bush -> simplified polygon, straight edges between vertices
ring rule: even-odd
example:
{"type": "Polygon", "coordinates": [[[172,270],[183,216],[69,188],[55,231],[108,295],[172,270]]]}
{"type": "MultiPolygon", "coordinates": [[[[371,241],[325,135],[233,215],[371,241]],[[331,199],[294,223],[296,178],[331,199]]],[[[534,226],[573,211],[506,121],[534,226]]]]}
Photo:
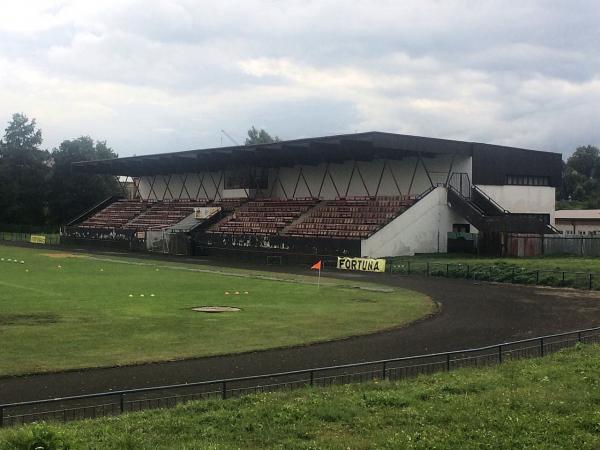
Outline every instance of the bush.
{"type": "Polygon", "coordinates": [[[0,443],[0,449],[5,450],[66,450],[70,448],[69,444],[65,441],[61,434],[55,431],[43,423],[41,424],[35,424],[31,427],[9,432],[7,437],[4,442],[0,443]]]}

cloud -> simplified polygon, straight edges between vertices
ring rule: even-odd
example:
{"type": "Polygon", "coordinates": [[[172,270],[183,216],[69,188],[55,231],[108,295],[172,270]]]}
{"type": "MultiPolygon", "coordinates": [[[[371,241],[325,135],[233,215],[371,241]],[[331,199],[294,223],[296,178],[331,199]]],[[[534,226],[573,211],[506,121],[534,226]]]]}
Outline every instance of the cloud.
{"type": "Polygon", "coordinates": [[[71,0],[29,1],[25,7],[15,1],[3,6],[3,19],[0,23],[0,120],[8,120],[13,112],[24,112],[39,120],[48,147],[57,146],[61,140],[84,134],[107,141],[122,155],[151,153],[221,145],[221,128],[242,138],[253,123],[285,139],[355,131],[380,130],[479,141],[567,152],[587,143],[600,145],[596,122],[600,97],[600,38],[597,5],[593,0],[570,3],[535,1],[521,2],[453,0],[433,1],[250,0],[246,1],[136,0],[85,2],[71,0]]]}

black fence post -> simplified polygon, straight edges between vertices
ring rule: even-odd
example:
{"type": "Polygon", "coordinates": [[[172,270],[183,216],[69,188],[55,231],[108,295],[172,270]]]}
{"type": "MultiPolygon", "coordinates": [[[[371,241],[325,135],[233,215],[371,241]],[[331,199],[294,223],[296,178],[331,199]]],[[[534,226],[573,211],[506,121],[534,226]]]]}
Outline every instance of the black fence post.
{"type": "Polygon", "coordinates": [[[539,284],[539,270],[536,270],[536,283],[535,283],[536,285],[539,284]]]}
{"type": "Polygon", "coordinates": [[[562,282],[564,285],[565,279],[565,271],[562,271],[562,282]]]}
{"type": "Polygon", "coordinates": [[[382,379],[385,380],[387,376],[387,367],[386,362],[383,362],[382,373],[382,379]]]}
{"type": "Polygon", "coordinates": [[[592,273],[589,273],[589,290],[592,290],[593,280],[592,276],[593,277],[592,273]]]}
{"type": "Polygon", "coordinates": [[[450,276],[449,275],[449,264],[446,264],[446,277],[450,276]]]}
{"type": "Polygon", "coordinates": [[[311,370],[310,373],[310,386],[312,387],[314,384],[314,371],[311,370]]]}
{"type": "Polygon", "coordinates": [[[581,342],[581,338],[582,338],[580,330],[579,332],[578,330],[577,337],[578,342],[581,342]]]}
{"type": "Polygon", "coordinates": [[[124,394],[120,394],[120,412],[123,413],[124,411],[124,394]]]}
{"type": "Polygon", "coordinates": [[[470,275],[470,265],[468,264],[466,265],[467,269],[466,274],[466,278],[468,279],[470,275]]]}
{"type": "Polygon", "coordinates": [[[450,370],[450,356],[449,352],[446,356],[446,368],[449,373],[450,370]]]}
{"type": "Polygon", "coordinates": [[[502,345],[498,345],[498,358],[500,365],[502,362],[502,345]]]}
{"type": "Polygon", "coordinates": [[[516,271],[515,267],[512,267],[512,271],[511,280],[512,283],[515,283],[515,279],[516,271]]]}
{"type": "Polygon", "coordinates": [[[224,380],[222,383],[222,398],[224,401],[227,397],[226,383],[224,380]]]}
{"type": "Polygon", "coordinates": [[[540,356],[543,357],[544,355],[544,341],[543,337],[541,338],[540,339],[540,356]]]}
{"type": "Polygon", "coordinates": [[[410,275],[411,273],[410,261],[408,261],[407,264],[407,274],[410,275]]]}

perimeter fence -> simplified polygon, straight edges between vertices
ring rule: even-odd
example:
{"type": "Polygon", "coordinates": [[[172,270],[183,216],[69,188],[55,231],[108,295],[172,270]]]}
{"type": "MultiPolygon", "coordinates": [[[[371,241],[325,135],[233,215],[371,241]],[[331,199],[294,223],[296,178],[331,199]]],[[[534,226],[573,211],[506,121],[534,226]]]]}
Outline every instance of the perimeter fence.
{"type": "Polygon", "coordinates": [[[444,277],[470,279],[476,281],[486,281],[521,284],[539,285],[561,287],[569,287],[581,289],[600,290],[600,273],[585,271],[571,271],[559,269],[535,269],[504,264],[485,265],[481,264],[455,263],[401,260],[388,263],[388,273],[410,275],[416,274],[428,276],[440,276],[444,277]]]}
{"type": "Polygon", "coordinates": [[[248,394],[279,391],[289,391],[300,388],[318,387],[383,380],[399,380],[417,376],[455,370],[460,368],[493,366],[511,360],[543,356],[580,343],[600,344],[600,327],[592,328],[464,350],[317,368],[261,375],[137,389],[124,390],[0,405],[0,426],[5,427],[40,421],[68,421],[117,415],[142,410],[171,407],[193,400],[236,398],[248,394]]]}
{"type": "Polygon", "coordinates": [[[60,245],[60,235],[57,233],[48,234],[50,233],[43,233],[35,234],[37,233],[14,232],[6,232],[0,231],[0,241],[17,242],[51,245],[60,245]]]}

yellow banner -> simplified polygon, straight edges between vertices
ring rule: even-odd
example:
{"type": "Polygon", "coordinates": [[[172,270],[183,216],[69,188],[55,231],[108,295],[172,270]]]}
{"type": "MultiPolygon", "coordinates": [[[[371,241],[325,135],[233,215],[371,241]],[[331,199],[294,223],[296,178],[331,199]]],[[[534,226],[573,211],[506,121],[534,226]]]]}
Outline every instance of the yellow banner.
{"type": "Polygon", "coordinates": [[[376,272],[385,272],[386,263],[386,259],[355,258],[342,257],[338,257],[337,267],[338,269],[351,270],[363,271],[376,272]]]}
{"type": "Polygon", "coordinates": [[[30,238],[30,242],[32,243],[41,244],[45,244],[46,242],[46,236],[44,235],[31,235],[30,238]]]}

